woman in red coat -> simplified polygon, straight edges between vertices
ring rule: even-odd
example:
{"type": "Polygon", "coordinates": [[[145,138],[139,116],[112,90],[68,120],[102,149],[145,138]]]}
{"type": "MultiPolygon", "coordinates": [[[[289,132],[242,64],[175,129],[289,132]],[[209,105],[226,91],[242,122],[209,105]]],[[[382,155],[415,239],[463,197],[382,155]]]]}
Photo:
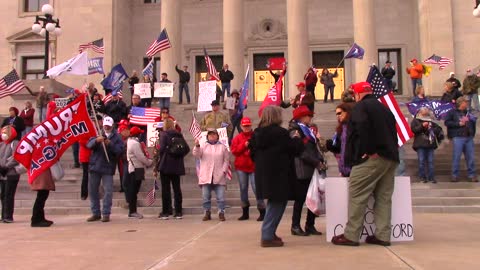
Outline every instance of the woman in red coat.
{"type": "Polygon", "coordinates": [[[234,166],[235,164],[235,169],[238,175],[243,214],[238,220],[249,220],[249,210],[250,204],[248,198],[248,187],[250,182],[250,184],[257,200],[257,207],[260,215],[256,221],[263,221],[265,213],[265,202],[257,196],[255,184],[255,165],[250,156],[250,150],[248,149],[249,141],[253,134],[251,120],[247,117],[243,117],[240,124],[243,131],[233,138],[231,146],[231,152],[235,157],[234,166]]]}

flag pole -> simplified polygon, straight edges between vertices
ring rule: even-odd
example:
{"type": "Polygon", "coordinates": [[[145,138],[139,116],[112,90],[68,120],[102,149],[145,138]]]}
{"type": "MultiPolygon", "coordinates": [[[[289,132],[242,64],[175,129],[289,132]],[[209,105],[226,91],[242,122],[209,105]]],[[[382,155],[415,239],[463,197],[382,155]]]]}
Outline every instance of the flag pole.
{"type": "MultiPolygon", "coordinates": [[[[101,134],[100,129],[101,131],[98,120],[96,116],[97,115],[95,109],[93,105],[93,101],[89,91],[88,90],[86,91],[89,99],[91,108],[92,110],[93,116],[96,126],[97,130],[97,134],[101,134]]],[[[110,162],[110,160],[108,156],[106,147],[105,142],[102,142],[102,144],[105,156],[107,161],[110,162]]],[[[85,80],[86,82],[86,79],[85,80]]]]}
{"type": "Polygon", "coordinates": [[[353,46],[351,46],[349,50],[348,50],[346,54],[344,54],[344,56],[337,66],[336,69],[338,69],[345,59],[348,54],[350,53],[353,48],[353,46]]]}

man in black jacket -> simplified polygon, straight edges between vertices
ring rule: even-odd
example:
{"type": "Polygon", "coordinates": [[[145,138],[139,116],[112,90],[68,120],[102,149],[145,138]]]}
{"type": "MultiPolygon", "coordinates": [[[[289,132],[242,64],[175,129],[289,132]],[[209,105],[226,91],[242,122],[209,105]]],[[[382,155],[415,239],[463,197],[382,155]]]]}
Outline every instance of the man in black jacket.
{"type": "Polygon", "coordinates": [[[174,67],[179,75],[179,104],[182,104],[183,98],[183,90],[185,90],[185,94],[187,99],[187,103],[190,104],[190,98],[188,84],[190,80],[190,73],[186,70],[188,70],[188,66],[185,65],[182,70],[179,69],[177,65],[174,67]]]}
{"type": "Polygon", "coordinates": [[[392,80],[396,73],[396,72],[391,65],[391,61],[389,60],[387,60],[384,67],[382,68],[381,73],[386,80],[387,84],[387,87],[388,85],[389,89],[394,90],[393,87],[393,82],[392,80]]]}
{"type": "Polygon", "coordinates": [[[119,99],[119,98],[117,93],[112,93],[112,100],[105,105],[105,113],[113,119],[115,124],[118,124],[120,120],[125,119],[127,115],[127,108],[126,103],[119,99]]]}
{"type": "Polygon", "coordinates": [[[353,85],[355,99],[357,103],[354,107],[348,124],[347,143],[345,155],[345,163],[352,166],[349,184],[349,190],[348,221],[345,228],[344,234],[339,235],[332,238],[332,243],[339,245],[357,246],[363,226],[365,210],[370,196],[374,195],[375,201],[374,210],[376,230],[374,235],[367,237],[366,242],[372,244],[386,246],[390,245],[391,225],[391,200],[394,188],[394,176],[399,159],[395,121],[393,114],[374,97],[371,85],[365,81],[353,85]]]}
{"type": "Polygon", "coordinates": [[[219,73],[219,75],[222,85],[222,91],[221,102],[224,102],[225,90],[227,93],[227,97],[230,97],[231,81],[232,80],[234,79],[234,74],[227,68],[229,68],[228,64],[225,64],[222,69],[219,73]]]}

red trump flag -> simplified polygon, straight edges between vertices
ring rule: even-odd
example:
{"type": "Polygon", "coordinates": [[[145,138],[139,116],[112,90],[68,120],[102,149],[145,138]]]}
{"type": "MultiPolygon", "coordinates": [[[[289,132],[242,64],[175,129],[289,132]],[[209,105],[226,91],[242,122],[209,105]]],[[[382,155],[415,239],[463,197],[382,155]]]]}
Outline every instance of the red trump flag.
{"type": "Polygon", "coordinates": [[[261,115],[263,110],[266,106],[273,105],[278,106],[281,104],[282,100],[282,90],[283,82],[284,72],[282,72],[277,82],[271,87],[267,93],[267,94],[259,109],[258,114],[260,117],[261,115]]]}
{"type": "Polygon", "coordinates": [[[49,168],[58,161],[65,151],[74,143],[81,139],[93,137],[97,134],[93,124],[88,115],[86,105],[86,94],[82,94],[64,108],[56,113],[54,115],[37,126],[20,141],[14,154],[14,158],[26,168],[29,178],[29,183],[31,183],[43,172],[49,168]]]}

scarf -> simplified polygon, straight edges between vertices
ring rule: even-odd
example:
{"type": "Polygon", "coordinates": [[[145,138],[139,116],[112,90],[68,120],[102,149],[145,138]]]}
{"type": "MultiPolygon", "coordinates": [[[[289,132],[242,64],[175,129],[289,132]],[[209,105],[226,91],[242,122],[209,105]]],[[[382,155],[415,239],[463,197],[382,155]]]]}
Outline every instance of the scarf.
{"type": "Polygon", "coordinates": [[[300,128],[301,129],[303,134],[305,135],[307,139],[315,143],[316,143],[316,138],[312,130],[306,125],[300,122],[297,122],[297,124],[300,128]]]}

